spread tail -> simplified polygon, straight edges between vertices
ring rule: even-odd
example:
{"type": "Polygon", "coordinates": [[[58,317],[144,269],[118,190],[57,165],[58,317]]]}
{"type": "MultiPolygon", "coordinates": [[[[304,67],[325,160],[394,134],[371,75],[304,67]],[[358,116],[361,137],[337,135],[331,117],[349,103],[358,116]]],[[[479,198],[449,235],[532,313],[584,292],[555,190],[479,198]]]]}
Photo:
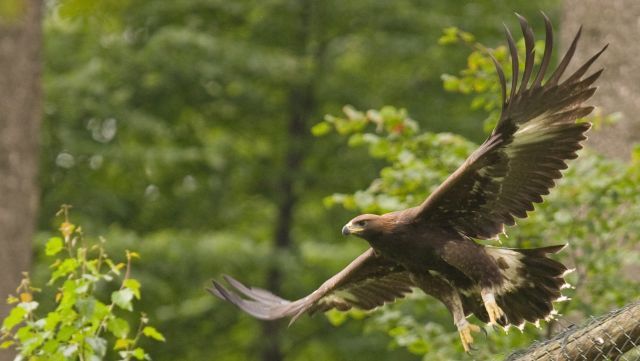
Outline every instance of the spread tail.
{"type": "MultiPolygon", "coordinates": [[[[563,264],[547,257],[547,255],[556,253],[563,249],[565,245],[552,246],[532,249],[517,249],[490,247],[486,247],[487,253],[494,258],[503,276],[503,284],[496,288],[495,295],[496,301],[507,317],[498,321],[502,326],[513,325],[520,328],[524,326],[525,320],[534,323],[541,319],[550,319],[556,314],[553,303],[568,299],[561,294],[561,290],[570,286],[564,281],[564,276],[570,272],[563,264]]],[[[489,322],[489,317],[479,295],[463,298],[463,305],[467,313],[474,313],[481,321],[489,322]]]]}

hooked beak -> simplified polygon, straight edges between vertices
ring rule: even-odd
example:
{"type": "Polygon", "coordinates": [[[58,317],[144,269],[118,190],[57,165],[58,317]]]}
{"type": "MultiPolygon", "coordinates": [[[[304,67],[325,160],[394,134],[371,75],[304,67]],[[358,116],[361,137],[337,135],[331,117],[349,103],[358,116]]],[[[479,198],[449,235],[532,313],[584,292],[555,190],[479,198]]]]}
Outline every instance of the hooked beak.
{"type": "Polygon", "coordinates": [[[364,231],[364,227],[354,224],[351,221],[345,225],[342,229],[342,234],[345,236],[350,235],[354,235],[358,236],[359,235],[364,231]]]}

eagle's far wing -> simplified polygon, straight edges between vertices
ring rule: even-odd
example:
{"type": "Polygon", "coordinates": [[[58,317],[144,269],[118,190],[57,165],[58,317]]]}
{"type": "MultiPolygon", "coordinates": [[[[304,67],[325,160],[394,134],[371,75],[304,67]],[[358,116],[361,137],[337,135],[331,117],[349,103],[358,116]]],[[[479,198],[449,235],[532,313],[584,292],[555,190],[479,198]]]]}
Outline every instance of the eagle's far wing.
{"type": "Polygon", "coordinates": [[[213,288],[209,289],[212,294],[230,302],[249,314],[260,319],[272,320],[287,317],[292,317],[291,323],[305,313],[323,312],[334,308],[343,311],[347,310],[353,307],[365,310],[369,310],[403,297],[412,291],[414,284],[405,268],[385,257],[377,254],[370,248],[353,261],[345,268],[320,286],[316,291],[301,299],[294,301],[289,301],[279,297],[266,290],[246,286],[229,276],[223,277],[238,293],[229,290],[216,281],[213,281],[213,288]]]}
{"type": "Polygon", "coordinates": [[[546,31],[545,49],[537,75],[533,78],[534,58],[534,42],[532,29],[523,17],[518,16],[525,40],[526,54],[523,71],[520,75],[517,50],[509,30],[505,27],[507,40],[512,62],[512,79],[508,98],[505,77],[501,67],[493,58],[501,84],[503,103],[501,116],[495,129],[484,143],[419,206],[413,209],[414,221],[447,226],[469,237],[484,239],[493,238],[504,231],[504,225],[511,225],[515,223],[514,217],[523,218],[534,208],[533,203],[542,203],[542,198],[562,175],[560,171],[567,168],[566,161],[577,157],[576,151],[582,148],[580,142],[586,139],[585,133],[590,127],[589,123],[575,121],[591,113],[594,107],[582,105],[594,94],[596,88],[591,86],[600,76],[602,69],[584,78],[585,73],[606,47],[594,55],[564,81],[558,82],[573,57],[581,31],[578,32],[553,74],[543,83],[552,52],[552,29],[550,21],[544,16],[546,31]]]}

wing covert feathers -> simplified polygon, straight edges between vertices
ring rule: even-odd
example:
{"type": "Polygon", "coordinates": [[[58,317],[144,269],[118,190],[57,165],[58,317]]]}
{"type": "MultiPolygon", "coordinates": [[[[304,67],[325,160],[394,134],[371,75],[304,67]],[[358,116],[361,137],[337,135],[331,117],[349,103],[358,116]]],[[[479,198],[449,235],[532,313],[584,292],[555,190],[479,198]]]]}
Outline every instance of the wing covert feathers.
{"type": "Polygon", "coordinates": [[[560,80],[573,59],[581,31],[579,30],[561,61],[551,75],[544,81],[552,54],[553,40],[552,26],[548,18],[544,16],[546,34],[545,49],[537,74],[533,78],[535,42],[532,29],[524,18],[518,15],[525,42],[524,68],[520,71],[516,46],[510,31],[505,27],[506,38],[512,62],[511,84],[508,91],[504,72],[498,62],[492,57],[500,83],[503,98],[502,113],[496,127],[486,141],[439,187],[416,210],[416,221],[451,228],[468,237],[484,239],[494,238],[504,231],[504,225],[514,225],[516,218],[525,218],[528,211],[534,210],[534,203],[540,203],[567,167],[566,160],[575,159],[591,123],[576,121],[592,112],[593,107],[584,104],[594,93],[596,88],[592,86],[602,73],[602,69],[584,77],[590,67],[605,50],[606,46],[594,55],[563,81],[560,80]]]}

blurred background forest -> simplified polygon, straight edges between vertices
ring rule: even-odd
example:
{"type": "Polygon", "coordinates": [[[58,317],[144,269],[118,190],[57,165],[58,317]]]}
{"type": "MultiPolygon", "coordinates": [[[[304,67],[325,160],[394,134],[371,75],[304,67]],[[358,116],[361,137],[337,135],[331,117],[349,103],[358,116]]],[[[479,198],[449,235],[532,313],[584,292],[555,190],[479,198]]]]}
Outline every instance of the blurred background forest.
{"type": "MultiPolygon", "coordinates": [[[[168,341],[147,348],[154,360],[435,360],[464,358],[456,331],[444,306],[419,295],[375,313],[305,317],[287,330],[286,323],[260,323],[204,291],[211,279],[226,272],[249,284],[262,286],[291,299],[309,293],[368,246],[360,240],[343,238],[338,231],[346,221],[361,211],[386,211],[417,203],[486,136],[485,120],[496,114],[497,79],[490,64],[471,48],[442,34],[445,28],[459,27],[490,48],[504,45],[503,21],[518,35],[514,10],[528,18],[540,40],[544,29],[539,11],[544,10],[561,33],[559,49],[583,22],[587,31],[586,49],[600,48],[603,37],[589,41],[590,22],[571,16],[572,1],[444,1],[184,0],[180,1],[124,0],[51,0],[44,3],[39,21],[42,28],[41,73],[41,126],[21,136],[35,140],[38,157],[36,198],[20,218],[38,210],[32,237],[28,218],[13,219],[33,239],[32,266],[34,283],[45,284],[50,260],[44,256],[44,243],[61,222],[55,215],[61,204],[72,204],[71,217],[90,238],[104,237],[113,256],[131,248],[142,256],[132,270],[145,291],[135,308],[146,312],[168,341]],[[381,109],[368,115],[420,130],[397,137],[391,132],[341,124],[366,124],[367,115],[356,110],[381,109]]],[[[558,258],[578,269],[569,280],[577,287],[567,293],[573,300],[558,307],[566,317],[537,329],[530,324],[523,332],[492,332],[476,339],[480,359],[498,359],[560,329],[637,299],[638,244],[640,204],[640,152],[630,150],[633,139],[623,141],[605,157],[588,148],[571,165],[566,177],[531,217],[509,231],[502,243],[512,247],[571,244],[558,258]]],[[[603,110],[595,134],[608,131],[615,108],[603,110]]],[[[26,204],[3,202],[4,221],[26,204]]],[[[20,12],[21,5],[2,5],[4,13],[20,12]]],[[[5,252],[5,268],[18,253],[5,252]]],[[[0,242],[17,242],[15,231],[0,242]]]]}

